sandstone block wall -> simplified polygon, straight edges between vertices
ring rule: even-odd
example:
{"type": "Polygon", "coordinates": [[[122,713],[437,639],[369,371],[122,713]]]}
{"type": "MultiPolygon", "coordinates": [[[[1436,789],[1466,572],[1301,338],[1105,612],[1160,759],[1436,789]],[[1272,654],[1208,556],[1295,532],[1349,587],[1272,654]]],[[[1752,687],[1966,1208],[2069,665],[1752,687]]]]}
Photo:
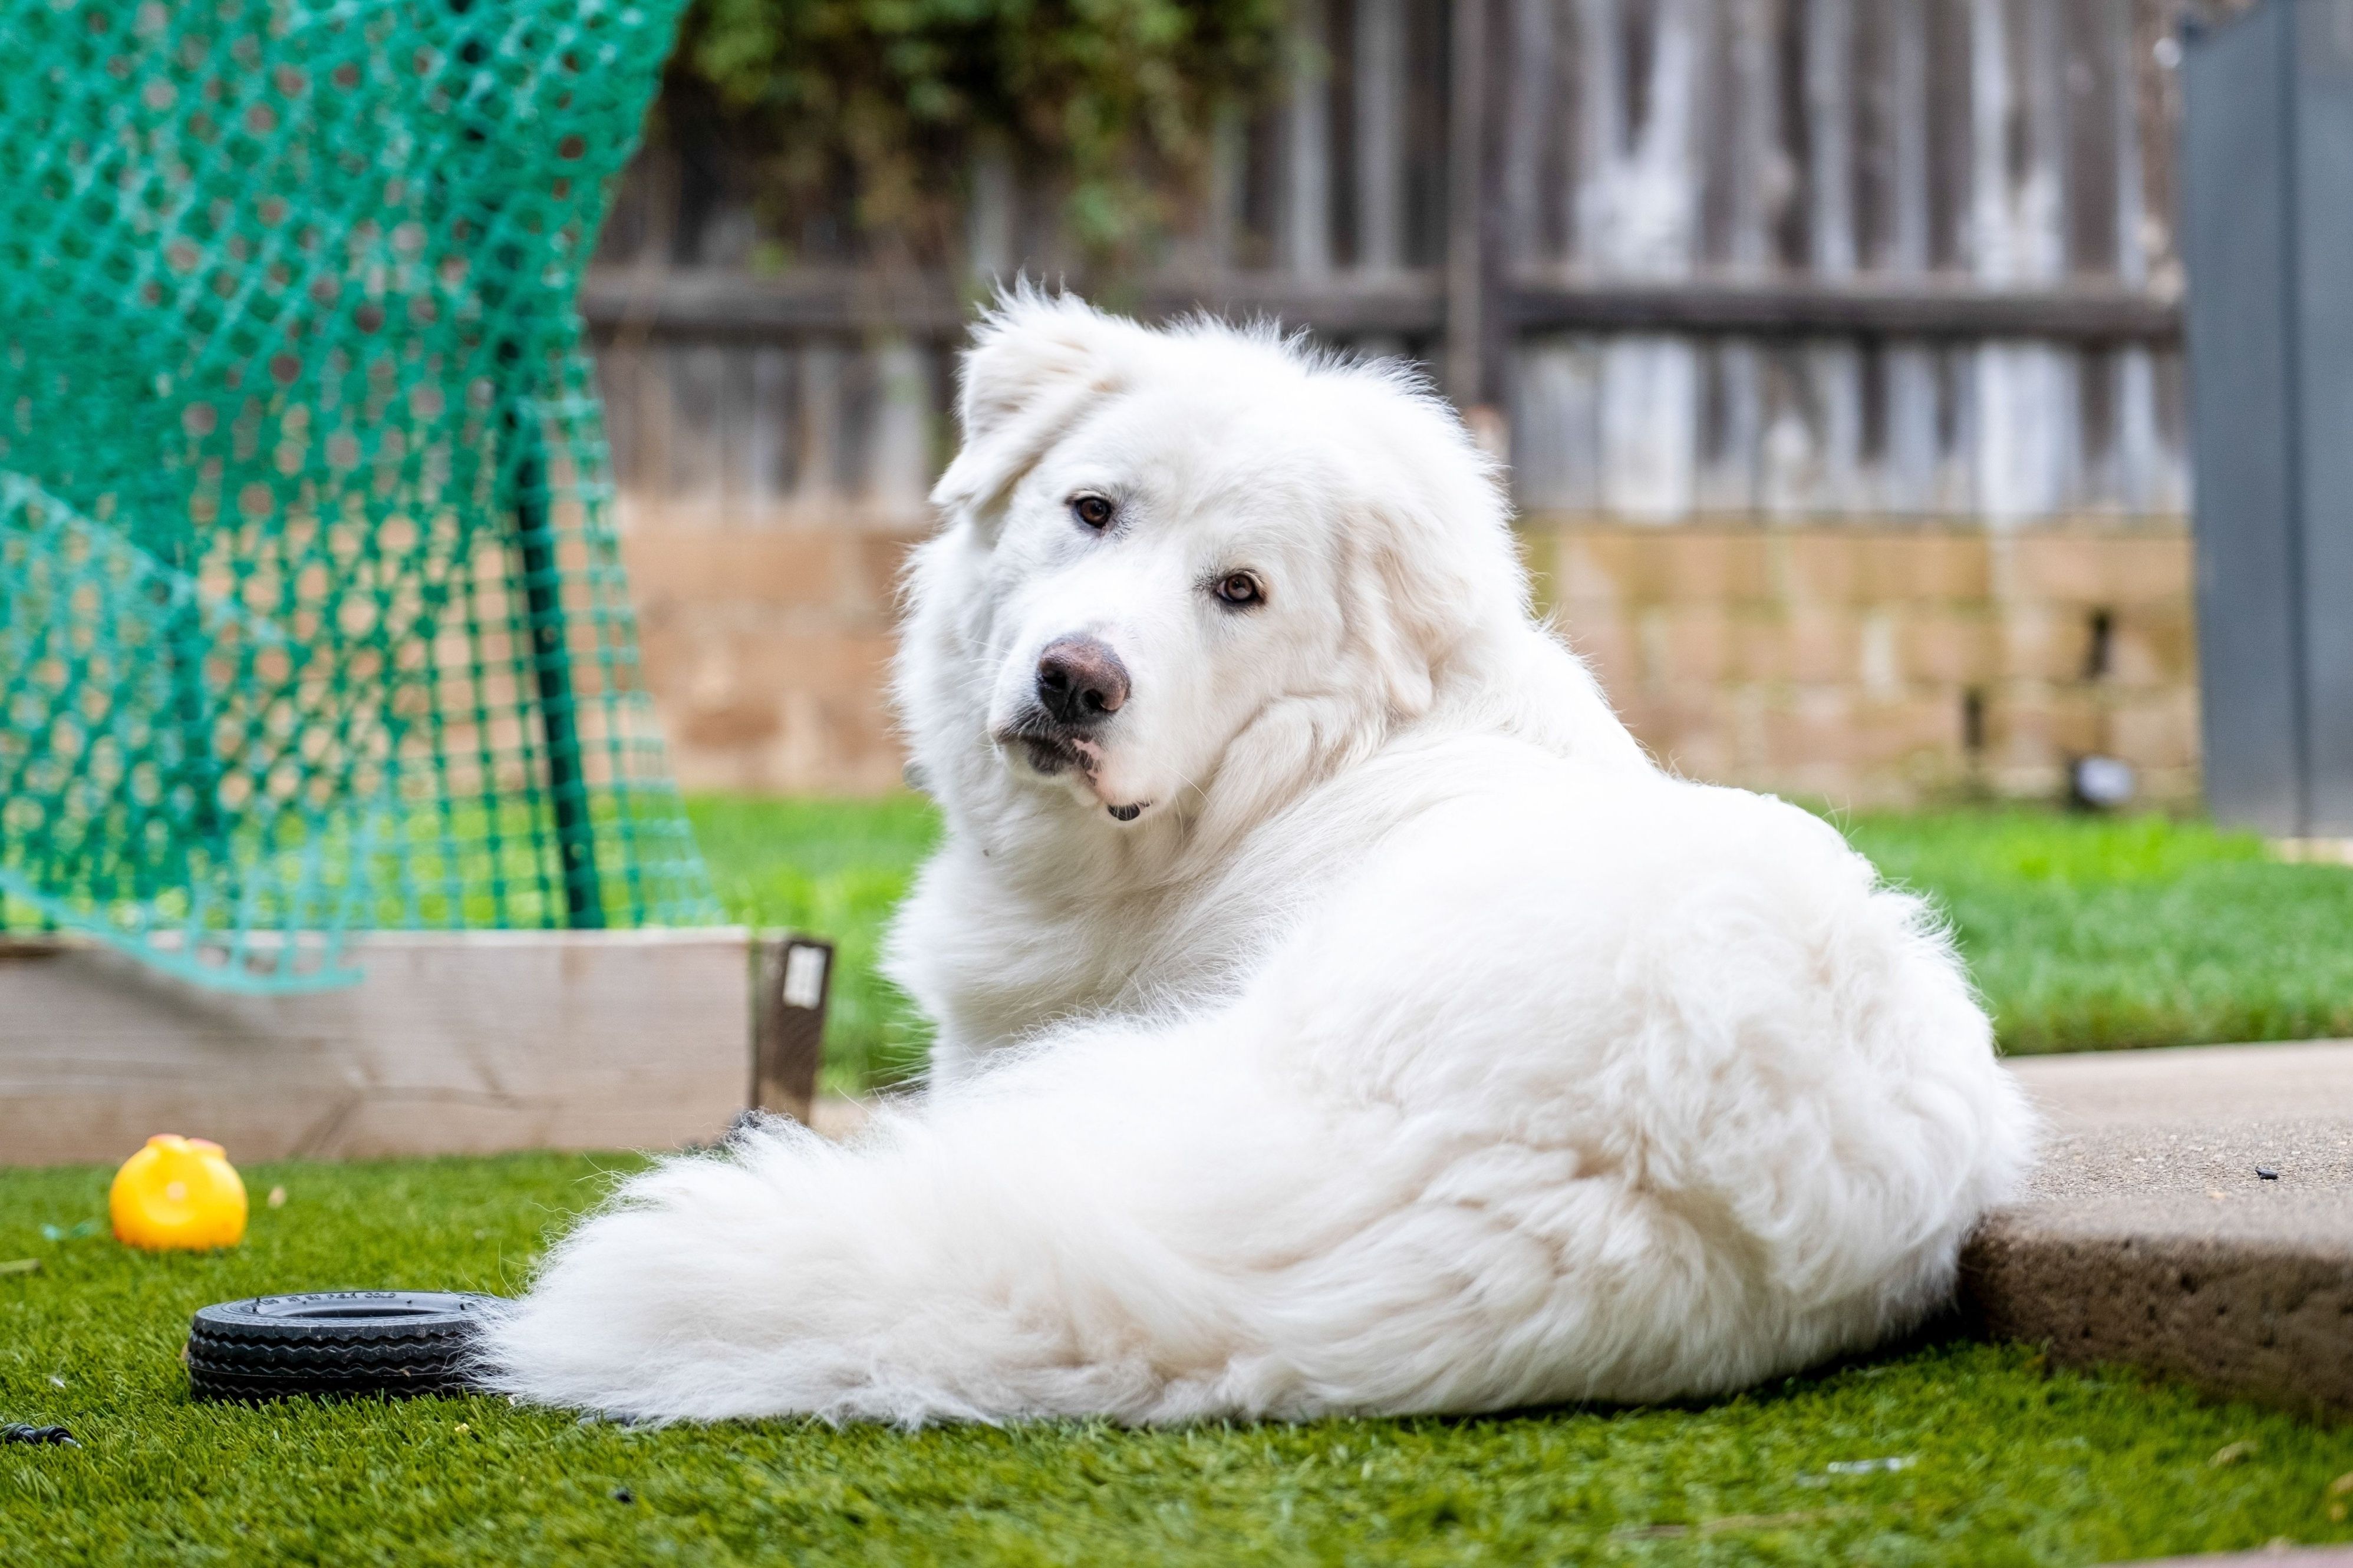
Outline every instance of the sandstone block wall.
{"type": "MultiPolygon", "coordinates": [[[[1864,805],[1907,804],[1966,794],[2056,795],[2071,757],[2094,752],[2124,757],[2138,769],[2144,798],[2170,803],[2196,795],[2198,739],[2188,533],[2178,522],[2073,521],[2004,533],[1968,524],[1702,521],[1653,525],[1549,513],[1526,519],[1521,531],[1538,603],[1588,658],[1631,728],[1662,759],[1689,775],[1864,805]]],[[[723,521],[710,511],[625,496],[620,521],[641,617],[645,662],[681,779],[688,788],[862,794],[896,786],[902,761],[886,706],[896,574],[921,526],[858,512],[723,521]]]]}
{"type": "Polygon", "coordinates": [[[887,703],[898,570],[920,534],[849,515],[839,521],[731,524],[624,498],[620,514],[624,555],[639,614],[643,664],[683,788],[776,793],[869,794],[899,786],[903,763],[887,703]]]}
{"type": "Polygon", "coordinates": [[[2071,758],[2096,752],[2133,763],[2146,799],[2175,803],[2197,794],[2199,743],[2189,534],[2179,523],[2072,521],[2004,533],[1972,525],[1688,523],[1662,526],[1538,516],[1523,530],[1539,602],[1588,659],[1629,724],[1662,760],[1696,777],[1869,804],[1905,804],[1968,793],[2031,796],[2060,794],[2071,758]]]}

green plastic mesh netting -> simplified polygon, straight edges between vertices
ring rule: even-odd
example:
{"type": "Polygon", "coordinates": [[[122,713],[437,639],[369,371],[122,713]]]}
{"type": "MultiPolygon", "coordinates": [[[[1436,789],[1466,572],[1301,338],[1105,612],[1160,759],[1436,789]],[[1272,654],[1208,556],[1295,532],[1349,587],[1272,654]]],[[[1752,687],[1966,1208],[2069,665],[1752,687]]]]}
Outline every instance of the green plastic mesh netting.
{"type": "Polygon", "coordinates": [[[677,21],[679,0],[0,0],[0,918],[102,937],[185,976],[245,990],[294,990],[353,978],[343,933],[375,927],[521,927],[702,923],[719,919],[638,677],[636,636],[611,524],[609,465],[573,300],[613,179],[631,150],[677,21]]]}

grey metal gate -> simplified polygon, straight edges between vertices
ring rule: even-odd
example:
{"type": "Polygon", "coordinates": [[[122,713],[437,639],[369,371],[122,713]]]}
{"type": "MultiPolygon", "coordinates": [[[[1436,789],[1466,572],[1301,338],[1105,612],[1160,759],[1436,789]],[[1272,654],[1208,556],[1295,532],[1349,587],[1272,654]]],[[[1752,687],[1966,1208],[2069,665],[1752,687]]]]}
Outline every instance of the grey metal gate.
{"type": "Polygon", "coordinates": [[[2267,0],[2229,24],[2189,33],[2185,61],[2183,252],[2189,272],[2188,321],[2206,794],[2217,820],[2284,836],[2353,835],[2353,0],[2267,0]]]}

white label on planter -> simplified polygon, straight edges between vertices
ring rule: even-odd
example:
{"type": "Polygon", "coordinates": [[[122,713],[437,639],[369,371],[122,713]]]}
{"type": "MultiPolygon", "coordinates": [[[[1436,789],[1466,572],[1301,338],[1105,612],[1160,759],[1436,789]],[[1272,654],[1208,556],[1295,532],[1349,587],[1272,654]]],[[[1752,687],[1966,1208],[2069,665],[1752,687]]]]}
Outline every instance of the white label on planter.
{"type": "Polygon", "coordinates": [[[787,1006],[813,1009],[819,1005],[822,998],[828,952],[822,947],[797,944],[788,948],[783,984],[783,1000],[787,1006]]]}

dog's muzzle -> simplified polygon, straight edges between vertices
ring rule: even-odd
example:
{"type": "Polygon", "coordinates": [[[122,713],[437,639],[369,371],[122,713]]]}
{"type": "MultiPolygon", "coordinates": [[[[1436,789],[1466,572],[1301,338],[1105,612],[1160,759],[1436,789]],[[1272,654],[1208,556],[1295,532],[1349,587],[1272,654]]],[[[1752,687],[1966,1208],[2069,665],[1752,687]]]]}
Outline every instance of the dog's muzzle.
{"type": "MultiPolygon", "coordinates": [[[[1069,635],[1053,640],[1040,654],[1034,675],[1030,703],[1016,721],[992,737],[1000,746],[1020,746],[1033,769],[1049,777],[1074,769],[1094,785],[1102,763],[1101,731],[1128,701],[1132,692],[1131,677],[1115,652],[1098,638],[1069,635]]],[[[1135,821],[1151,803],[1103,801],[1108,815],[1122,824],[1135,821]]]]}

